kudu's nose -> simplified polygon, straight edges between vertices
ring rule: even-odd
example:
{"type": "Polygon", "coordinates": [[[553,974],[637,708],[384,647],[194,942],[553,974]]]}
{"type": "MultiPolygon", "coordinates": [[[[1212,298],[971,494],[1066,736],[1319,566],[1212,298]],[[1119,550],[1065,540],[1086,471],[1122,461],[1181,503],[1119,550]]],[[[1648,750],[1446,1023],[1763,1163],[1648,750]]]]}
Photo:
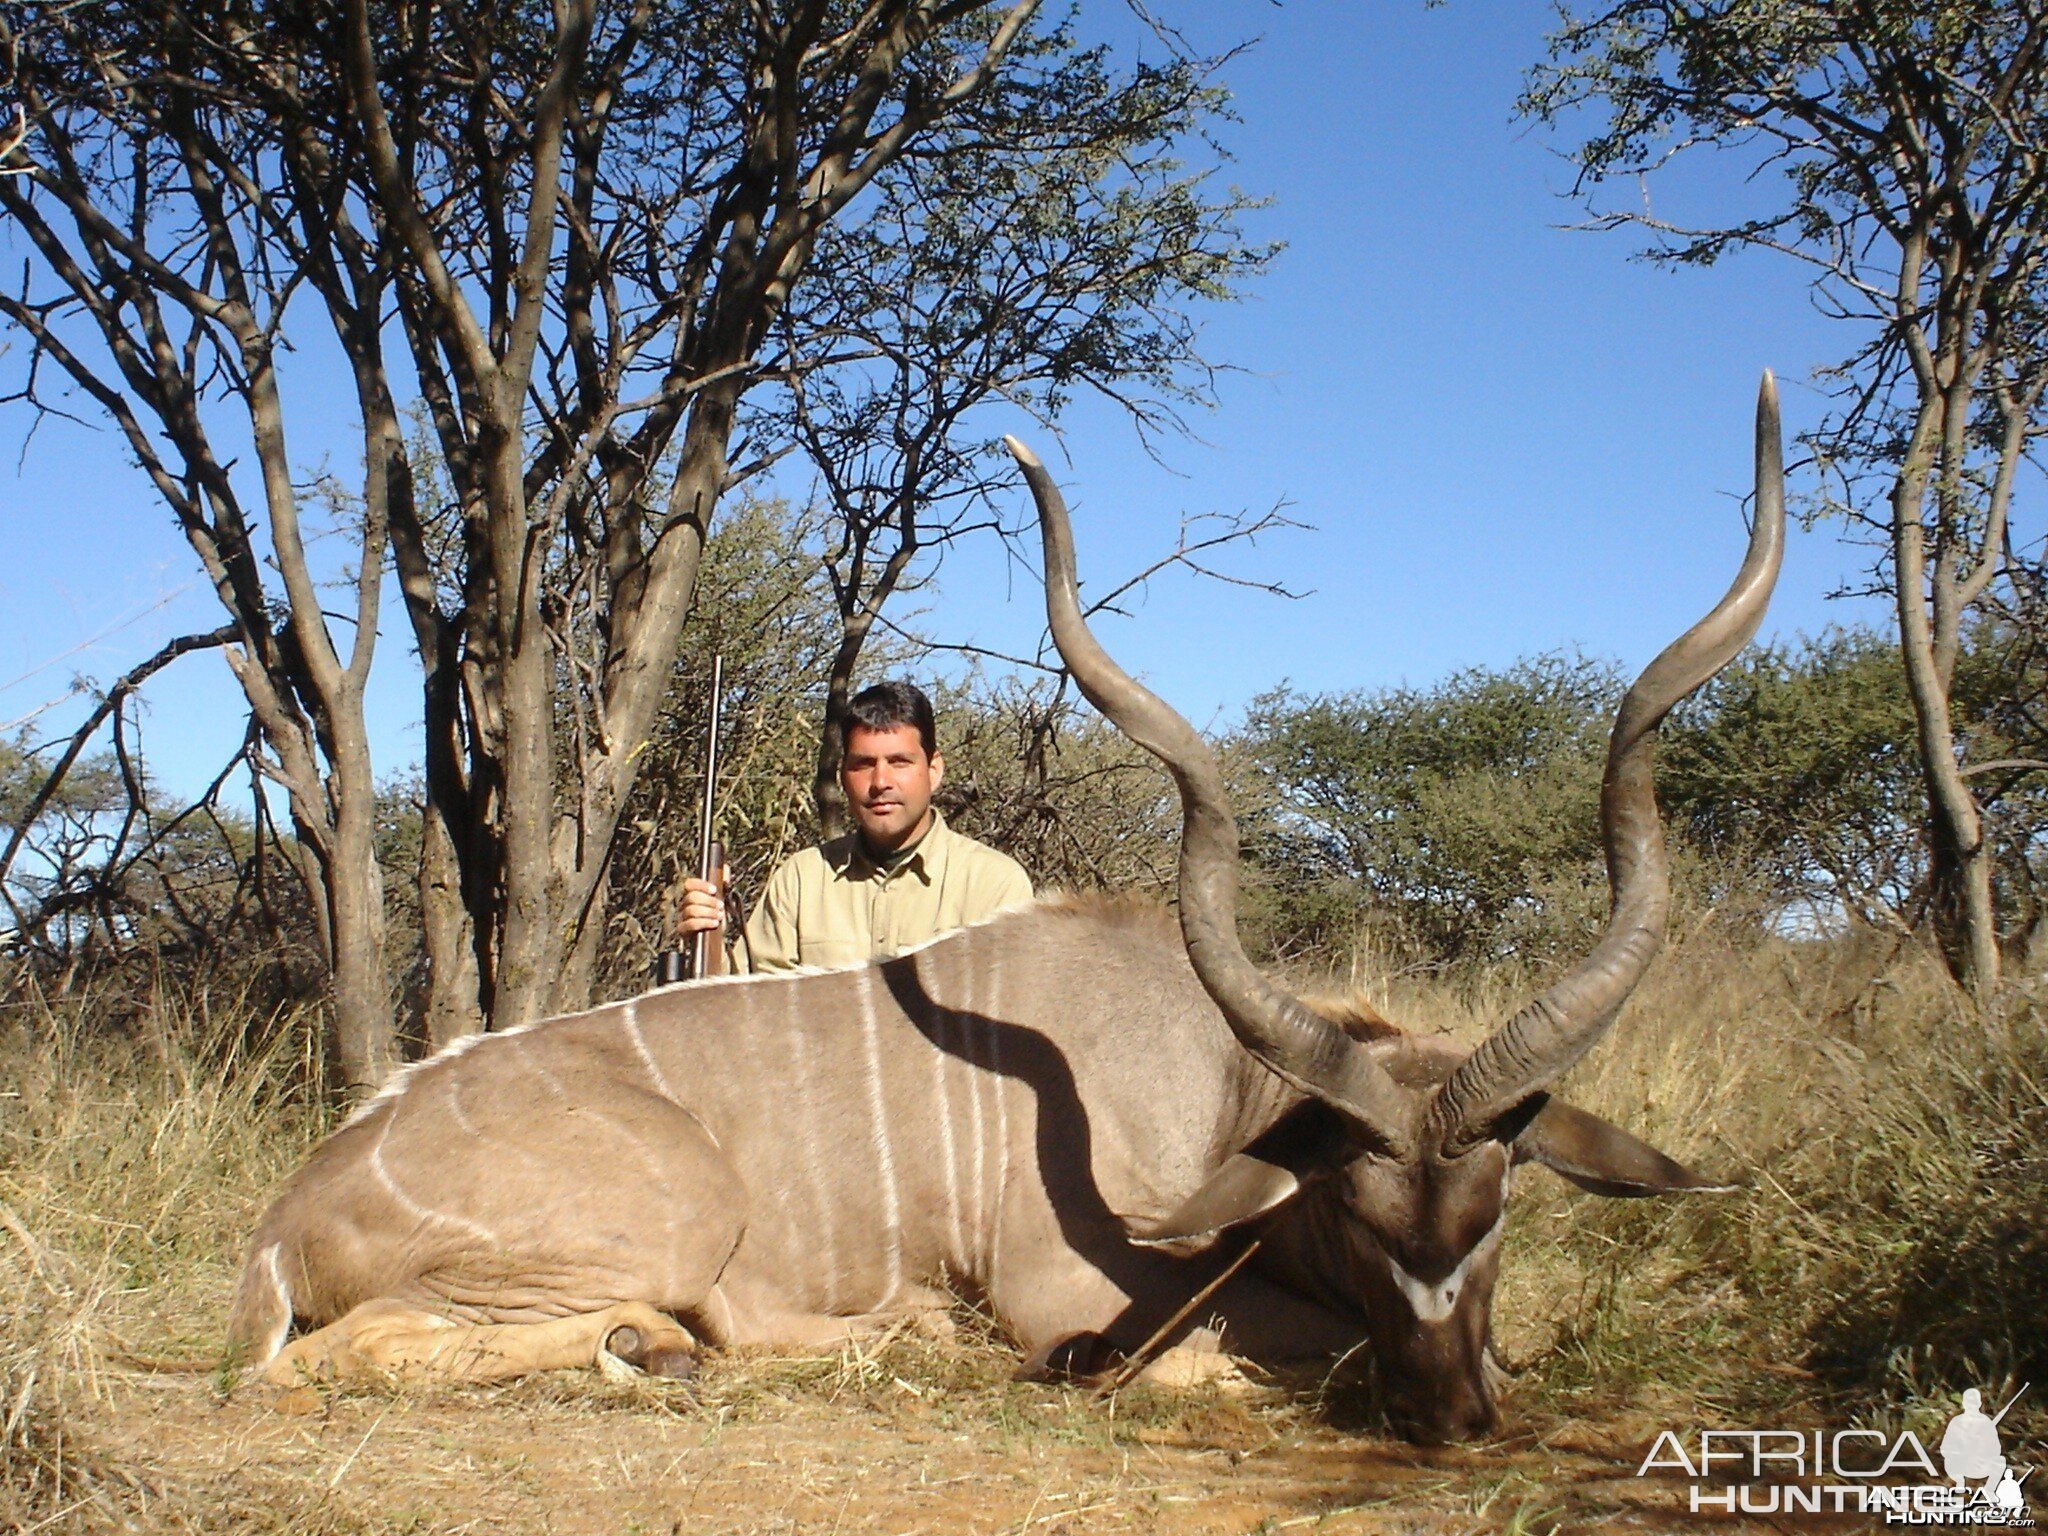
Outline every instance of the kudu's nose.
{"type": "Polygon", "coordinates": [[[1464,1390],[1422,1401],[1397,1401],[1389,1406],[1389,1419],[1397,1433],[1416,1444],[1435,1446],[1462,1443],[1486,1437],[1497,1429],[1500,1415],[1491,1395],[1483,1390],[1464,1390]]]}

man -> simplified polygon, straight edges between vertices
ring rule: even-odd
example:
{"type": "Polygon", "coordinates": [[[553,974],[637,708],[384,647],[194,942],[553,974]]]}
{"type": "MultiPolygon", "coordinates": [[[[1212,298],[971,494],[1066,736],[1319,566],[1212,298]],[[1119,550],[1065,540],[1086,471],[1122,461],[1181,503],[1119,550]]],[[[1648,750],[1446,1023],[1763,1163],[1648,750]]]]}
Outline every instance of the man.
{"type": "MultiPolygon", "coordinates": [[[[744,965],[757,972],[849,964],[884,957],[1033,898],[1029,878],[1015,860],[949,829],[931,801],[944,776],[944,757],[937,751],[932,706],[922,691],[906,683],[885,681],[854,696],[843,724],[840,781],[858,830],[795,855],[773,872],[746,926],[744,965]]],[[[723,902],[708,881],[686,880],[680,928],[683,935],[723,930],[723,902]]]]}
{"type": "Polygon", "coordinates": [[[1995,1419],[1981,1412],[1982,1396],[1977,1388],[1969,1388],[1963,1394],[1962,1411],[1950,1420],[1939,1447],[1944,1467],[1958,1491],[1968,1482],[1977,1482],[1987,1494],[1997,1487],[2006,1469],[1995,1419]]]}

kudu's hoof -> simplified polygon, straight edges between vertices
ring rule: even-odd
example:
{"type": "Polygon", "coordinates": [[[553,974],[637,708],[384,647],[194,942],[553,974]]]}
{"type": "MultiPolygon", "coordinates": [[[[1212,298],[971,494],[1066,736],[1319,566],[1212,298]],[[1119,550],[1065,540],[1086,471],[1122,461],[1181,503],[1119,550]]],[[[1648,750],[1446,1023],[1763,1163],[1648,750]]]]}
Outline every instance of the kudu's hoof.
{"type": "Polygon", "coordinates": [[[1113,1367],[1123,1358],[1123,1353],[1099,1332],[1086,1332],[1070,1335],[1045,1347],[1026,1360],[1017,1373],[1017,1380],[1041,1382],[1085,1382],[1099,1376],[1113,1367]]]}
{"type": "Polygon", "coordinates": [[[607,1353],[648,1375],[675,1380],[687,1380],[696,1374],[697,1362],[693,1352],[669,1342],[656,1341],[633,1325],[624,1325],[613,1330],[605,1339],[604,1348],[607,1353]]]}

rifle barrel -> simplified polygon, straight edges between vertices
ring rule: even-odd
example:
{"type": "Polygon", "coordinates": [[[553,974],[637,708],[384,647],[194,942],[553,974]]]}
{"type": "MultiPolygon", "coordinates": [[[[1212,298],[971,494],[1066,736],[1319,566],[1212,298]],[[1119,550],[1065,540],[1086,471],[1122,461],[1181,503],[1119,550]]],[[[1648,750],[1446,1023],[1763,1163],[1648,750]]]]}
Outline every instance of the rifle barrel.
{"type": "Polygon", "coordinates": [[[1992,1418],[1992,1424],[1996,1426],[2031,1386],[2031,1382],[2023,1384],[2020,1388],[2002,1409],[1992,1418]]]}
{"type": "MultiPolygon", "coordinates": [[[[705,768],[701,802],[698,877],[716,885],[719,873],[713,865],[716,843],[714,834],[716,793],[723,690],[722,655],[713,655],[709,728],[705,752],[705,768]]],[[[714,933],[699,933],[693,938],[691,975],[699,978],[708,974],[714,933]]]]}

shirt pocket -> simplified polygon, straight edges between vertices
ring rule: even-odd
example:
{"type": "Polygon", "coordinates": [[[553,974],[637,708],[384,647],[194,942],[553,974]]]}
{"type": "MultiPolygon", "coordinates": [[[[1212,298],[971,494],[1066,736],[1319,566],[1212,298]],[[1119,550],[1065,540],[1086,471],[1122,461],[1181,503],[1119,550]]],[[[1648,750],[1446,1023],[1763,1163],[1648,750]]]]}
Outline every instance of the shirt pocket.
{"type": "Polygon", "coordinates": [[[864,962],[870,958],[868,952],[858,941],[841,937],[817,938],[805,938],[799,941],[799,962],[806,966],[837,967],[864,962]]]}

